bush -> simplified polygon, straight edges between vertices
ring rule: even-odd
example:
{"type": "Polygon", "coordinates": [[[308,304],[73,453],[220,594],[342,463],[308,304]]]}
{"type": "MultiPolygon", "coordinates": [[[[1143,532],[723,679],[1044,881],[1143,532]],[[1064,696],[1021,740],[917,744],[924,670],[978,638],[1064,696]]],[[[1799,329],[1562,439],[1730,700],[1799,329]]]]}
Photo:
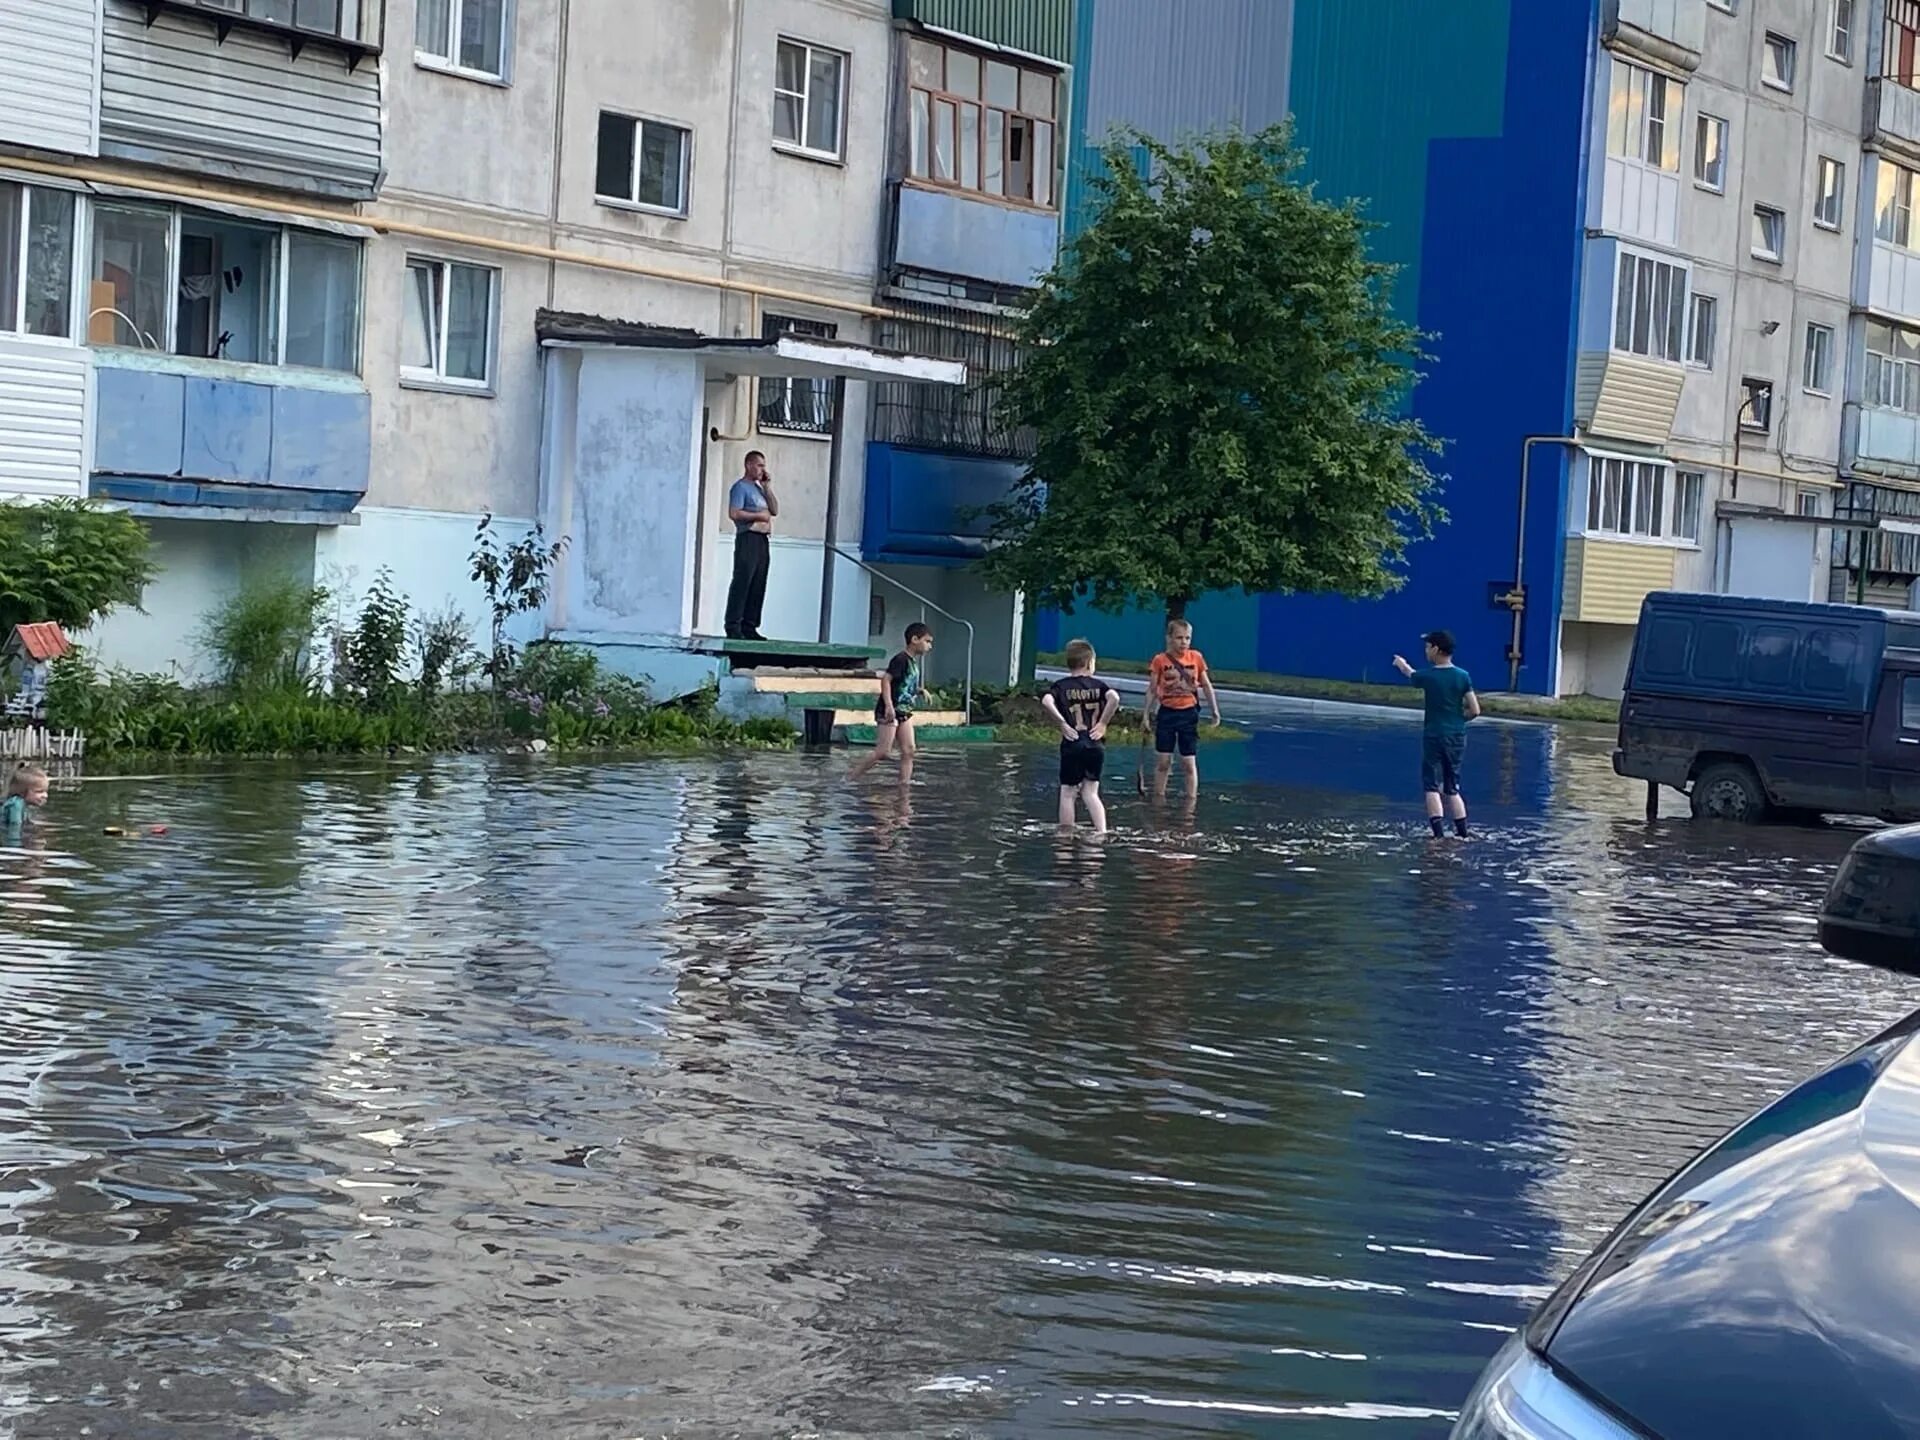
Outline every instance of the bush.
{"type": "Polygon", "coordinates": [[[235,692],[246,694],[308,687],[307,657],[328,597],[326,590],[292,578],[250,580],[205,620],[200,637],[201,647],[216,661],[222,683],[235,692]]]}
{"type": "Polygon", "coordinates": [[[401,697],[407,645],[408,602],[393,588],[391,573],[383,568],[378,572],[354,628],[343,637],[337,686],[358,697],[369,710],[389,709],[401,697]]]}
{"type": "Polygon", "coordinates": [[[412,638],[419,669],[418,689],[421,696],[430,700],[449,688],[462,688],[480,666],[481,658],[471,639],[472,627],[466,616],[455,607],[450,605],[437,615],[420,617],[414,624],[412,638]]]}
{"type": "Polygon", "coordinates": [[[138,604],[143,588],[154,573],[148,530],[140,521],[122,511],[104,509],[86,500],[52,500],[38,503],[0,502],[0,634],[10,633],[16,624],[51,620],[70,630],[82,630],[117,606],[138,604]]]}

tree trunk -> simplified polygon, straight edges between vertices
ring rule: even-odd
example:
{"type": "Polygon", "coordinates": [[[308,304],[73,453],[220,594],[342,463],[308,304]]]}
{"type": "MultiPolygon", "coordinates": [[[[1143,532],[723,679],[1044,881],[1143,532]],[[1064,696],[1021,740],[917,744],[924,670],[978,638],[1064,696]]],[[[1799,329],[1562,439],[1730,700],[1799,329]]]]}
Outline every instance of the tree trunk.
{"type": "Polygon", "coordinates": [[[1166,598],[1166,621],[1169,625],[1186,619],[1186,611],[1188,603],[1187,597],[1181,596],[1171,596],[1166,598]]]}

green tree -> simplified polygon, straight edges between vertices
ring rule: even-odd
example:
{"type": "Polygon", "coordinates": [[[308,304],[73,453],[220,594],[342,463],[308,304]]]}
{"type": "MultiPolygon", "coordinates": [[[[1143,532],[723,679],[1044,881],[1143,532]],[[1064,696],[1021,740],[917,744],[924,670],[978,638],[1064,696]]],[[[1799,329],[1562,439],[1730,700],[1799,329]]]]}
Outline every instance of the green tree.
{"type": "Polygon", "coordinates": [[[993,545],[982,565],[990,581],[1065,610],[1084,600],[1109,613],[1156,602],[1177,618],[1195,596],[1218,589],[1379,595],[1397,586],[1406,546],[1444,517],[1431,498],[1438,484],[1426,462],[1440,447],[1405,411],[1422,336],[1390,311],[1391,268],[1368,260],[1366,223],[1355,206],[1320,201],[1298,177],[1304,159],[1284,126],[1252,134],[1221,131],[1173,148],[1135,134],[1110,142],[1094,186],[1095,217],[1043,281],[1023,324],[1028,356],[1002,397],[1014,420],[1037,433],[1038,448],[1026,478],[989,513],[993,545]]]}
{"type": "Polygon", "coordinates": [[[0,636],[10,633],[14,625],[51,620],[70,630],[82,630],[118,605],[137,605],[144,586],[154,573],[147,528],[131,515],[80,500],[0,503],[0,636]]]}

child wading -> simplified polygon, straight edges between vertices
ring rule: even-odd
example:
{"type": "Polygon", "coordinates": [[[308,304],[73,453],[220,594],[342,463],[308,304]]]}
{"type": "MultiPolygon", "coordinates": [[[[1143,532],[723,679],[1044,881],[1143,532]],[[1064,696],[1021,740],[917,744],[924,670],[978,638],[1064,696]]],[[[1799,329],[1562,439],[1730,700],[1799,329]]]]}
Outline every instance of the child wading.
{"type": "Polygon", "coordinates": [[[1093,674],[1096,658],[1093,646],[1083,638],[1070,641],[1065,651],[1069,675],[1051,685],[1042,700],[1043,710],[1062,729],[1059,770],[1059,824],[1071,828],[1077,819],[1076,802],[1083,802],[1095,833],[1107,831],[1107,816],[1098,790],[1104,767],[1106,730],[1120,704],[1119,691],[1093,674]]]}
{"type": "Polygon", "coordinates": [[[924,690],[923,660],[933,647],[933,633],[927,624],[917,622],[906,627],[903,650],[895,654],[880,677],[881,691],[875,710],[876,735],[873,751],[849,770],[848,780],[861,778],[893,750],[897,739],[900,758],[899,784],[910,784],[916,750],[911,722],[924,690]]]}
{"type": "Polygon", "coordinates": [[[49,781],[45,771],[37,765],[27,762],[21,762],[13,767],[8,777],[4,798],[0,798],[0,831],[18,830],[23,823],[29,807],[36,808],[44,806],[48,797],[49,781]]]}
{"type": "Polygon", "coordinates": [[[1188,795],[1197,794],[1197,743],[1200,698],[1204,695],[1211,712],[1211,723],[1218,728],[1221,722],[1219,706],[1202,654],[1192,647],[1192,625],[1184,620],[1174,620],[1166,626],[1166,649],[1150,662],[1150,679],[1144,722],[1154,735],[1157,754],[1153,796],[1164,799],[1174,755],[1179,754],[1188,795]]]}
{"type": "Polygon", "coordinates": [[[1427,817],[1434,837],[1444,836],[1443,814],[1452,821],[1455,834],[1463,838],[1468,834],[1466,805],[1459,786],[1468,721],[1480,716],[1481,708],[1467,671],[1453,663],[1455,639],[1447,630],[1436,630],[1423,637],[1427,666],[1417,670],[1399,655],[1393,656],[1393,665],[1425,693],[1425,715],[1422,746],[1422,779],[1427,817]]]}

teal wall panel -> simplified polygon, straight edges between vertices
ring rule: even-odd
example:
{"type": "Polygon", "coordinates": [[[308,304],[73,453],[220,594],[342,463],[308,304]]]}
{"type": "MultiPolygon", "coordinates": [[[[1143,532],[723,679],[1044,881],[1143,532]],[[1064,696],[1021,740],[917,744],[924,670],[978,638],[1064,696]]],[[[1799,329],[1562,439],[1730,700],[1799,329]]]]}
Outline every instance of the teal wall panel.
{"type": "Polygon", "coordinates": [[[1052,59],[1062,64],[1072,64],[1074,25],[1073,20],[1074,0],[894,0],[894,16],[1052,59]]]}

